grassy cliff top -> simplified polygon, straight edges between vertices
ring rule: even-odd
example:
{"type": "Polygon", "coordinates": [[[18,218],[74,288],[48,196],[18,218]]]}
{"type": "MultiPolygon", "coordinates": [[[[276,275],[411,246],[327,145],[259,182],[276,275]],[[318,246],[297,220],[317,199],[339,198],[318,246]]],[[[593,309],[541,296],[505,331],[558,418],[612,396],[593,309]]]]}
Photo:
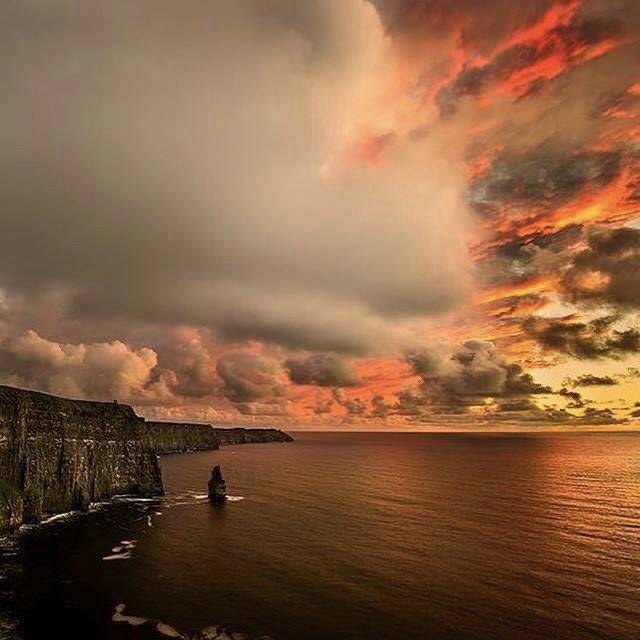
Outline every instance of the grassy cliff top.
{"type": "Polygon", "coordinates": [[[162,427],[171,428],[191,428],[211,430],[213,429],[212,425],[205,423],[172,422],[168,421],[157,421],[149,420],[145,422],[149,426],[153,428],[157,427],[162,428],[162,427]]]}
{"type": "Polygon", "coordinates": [[[67,415],[74,415],[103,417],[108,414],[114,417],[131,418],[138,417],[131,406],[114,402],[105,402],[67,399],[45,393],[22,389],[10,386],[0,385],[0,418],[14,414],[20,409],[36,413],[57,413],[67,415]]]}

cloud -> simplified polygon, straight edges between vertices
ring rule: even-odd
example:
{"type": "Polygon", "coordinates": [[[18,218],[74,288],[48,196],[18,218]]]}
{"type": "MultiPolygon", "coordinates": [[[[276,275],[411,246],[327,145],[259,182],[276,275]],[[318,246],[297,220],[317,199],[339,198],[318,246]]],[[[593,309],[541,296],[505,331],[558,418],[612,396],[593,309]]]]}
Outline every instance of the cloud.
{"type": "Polygon", "coordinates": [[[333,398],[339,405],[346,409],[348,415],[353,416],[363,416],[366,414],[367,408],[365,401],[358,397],[353,398],[349,398],[343,389],[339,388],[334,388],[332,391],[333,398]]]}
{"type": "Polygon", "coordinates": [[[573,378],[566,378],[562,383],[573,387],[602,386],[612,386],[618,384],[618,380],[608,375],[600,376],[592,374],[583,374],[573,378]]]}
{"type": "Polygon", "coordinates": [[[172,388],[176,380],[172,372],[159,370],[157,353],[150,348],[133,349],[121,342],[82,344],[65,344],[47,340],[33,331],[28,331],[22,335],[10,338],[0,344],[0,368],[3,372],[3,383],[47,391],[66,396],[104,400],[134,401],[140,405],[149,402],[160,403],[174,398],[172,388]]]}
{"type": "Polygon", "coordinates": [[[438,91],[436,101],[443,116],[451,116],[456,112],[459,100],[466,96],[481,96],[497,89],[520,98],[538,93],[546,83],[564,74],[579,65],[606,52],[607,46],[612,49],[620,44],[616,39],[620,32],[620,24],[610,19],[588,19],[572,15],[571,6],[576,7],[575,2],[563,13],[557,12],[558,18],[555,24],[549,19],[547,31],[538,30],[528,38],[523,34],[519,40],[499,50],[487,64],[466,65],[452,82],[438,91]]]}
{"type": "Polygon", "coordinates": [[[335,403],[331,397],[328,398],[321,390],[317,390],[315,400],[315,404],[306,408],[313,410],[312,411],[317,415],[330,414],[335,403]]]}
{"type": "Polygon", "coordinates": [[[525,332],[534,339],[546,350],[562,353],[581,359],[602,359],[606,358],[617,359],[640,351],[640,332],[636,328],[616,329],[613,325],[621,319],[616,315],[603,317],[587,322],[575,322],[567,319],[530,317],[523,325],[525,332]]]}
{"type": "Polygon", "coordinates": [[[582,397],[580,393],[575,391],[571,391],[564,387],[559,390],[558,394],[568,399],[568,402],[566,408],[571,409],[583,408],[585,406],[585,402],[582,397]]]}
{"type": "Polygon", "coordinates": [[[371,401],[371,416],[375,418],[383,418],[389,415],[393,409],[393,406],[386,403],[384,397],[379,394],[375,394],[371,401]]]}
{"type": "Polygon", "coordinates": [[[524,150],[505,150],[494,158],[488,170],[475,180],[471,187],[472,204],[480,213],[496,215],[507,206],[514,210],[527,212],[534,208],[538,210],[552,210],[574,198],[577,194],[585,190],[596,192],[613,181],[619,174],[621,166],[621,153],[617,151],[594,151],[581,149],[568,149],[548,141],[540,145],[524,150]]]}
{"type": "Polygon", "coordinates": [[[159,354],[164,369],[170,369],[175,377],[175,382],[172,386],[173,393],[188,398],[201,398],[211,395],[215,391],[217,384],[215,373],[215,361],[211,354],[210,346],[206,344],[199,332],[191,332],[191,335],[174,335],[173,339],[164,345],[159,354]]]}
{"type": "Polygon", "coordinates": [[[391,70],[389,44],[375,7],[361,0],[278,0],[267,5],[250,1],[177,3],[166,0],[144,0],[134,4],[114,2],[95,12],[76,0],[55,9],[46,1],[10,4],[0,28],[0,70],[13,87],[3,105],[0,196],[0,286],[28,298],[52,289],[64,291],[72,321],[184,324],[215,329],[231,339],[260,339],[305,349],[368,353],[394,340],[397,319],[449,310],[467,295],[468,263],[463,233],[468,220],[462,171],[427,142],[383,172],[344,164],[341,155],[360,129],[362,117],[391,70]]]}
{"type": "Polygon", "coordinates": [[[357,386],[359,382],[353,370],[350,362],[339,356],[332,354],[314,354],[302,359],[291,358],[285,361],[284,366],[287,370],[292,383],[299,385],[316,385],[322,387],[334,387],[357,386]]]}
{"type": "Polygon", "coordinates": [[[230,401],[237,404],[241,412],[246,413],[264,412],[268,405],[281,407],[286,394],[286,387],[277,379],[282,370],[276,360],[263,356],[241,353],[230,353],[222,356],[218,359],[216,370],[224,384],[223,393],[230,401]]]}
{"type": "Polygon", "coordinates": [[[430,354],[410,354],[408,359],[416,374],[423,377],[423,389],[427,395],[446,399],[494,396],[508,396],[544,393],[551,393],[550,388],[536,383],[530,374],[524,372],[519,365],[508,363],[498,352],[492,343],[479,340],[469,340],[455,349],[449,360],[441,360],[435,364],[430,354]]]}
{"type": "Polygon", "coordinates": [[[484,406],[488,398],[512,398],[516,401],[525,401],[529,395],[554,393],[551,388],[538,383],[517,364],[508,362],[496,349],[493,343],[479,340],[469,340],[456,347],[448,357],[426,350],[407,354],[407,360],[416,375],[420,376],[422,382],[415,388],[405,390],[399,394],[395,410],[399,415],[416,416],[431,412],[452,413],[466,413],[470,408],[484,406]]]}
{"type": "Polygon", "coordinates": [[[608,229],[595,227],[591,229],[587,237],[587,248],[577,254],[573,259],[563,278],[563,289],[571,301],[581,303],[612,305],[622,309],[634,309],[640,307],[640,289],[638,285],[640,278],[640,230],[631,228],[608,229]]]}

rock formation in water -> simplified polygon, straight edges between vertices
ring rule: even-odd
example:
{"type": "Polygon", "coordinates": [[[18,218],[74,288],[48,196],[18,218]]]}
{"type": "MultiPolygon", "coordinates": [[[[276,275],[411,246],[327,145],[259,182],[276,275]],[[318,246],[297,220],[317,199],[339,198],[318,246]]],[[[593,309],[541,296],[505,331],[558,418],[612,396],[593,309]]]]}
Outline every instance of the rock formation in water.
{"type": "Polygon", "coordinates": [[[209,500],[215,503],[222,503],[226,501],[227,497],[227,492],[226,483],[222,475],[221,469],[219,465],[213,467],[211,474],[211,477],[208,483],[208,494],[209,500]]]}
{"type": "Polygon", "coordinates": [[[161,474],[156,452],[145,437],[145,420],[137,416],[132,408],[123,404],[69,400],[41,393],[0,386],[0,476],[4,489],[0,489],[0,528],[12,528],[24,522],[35,523],[46,513],[61,513],[73,510],[86,510],[90,503],[108,499],[118,494],[157,495],[162,493],[161,474]]]}

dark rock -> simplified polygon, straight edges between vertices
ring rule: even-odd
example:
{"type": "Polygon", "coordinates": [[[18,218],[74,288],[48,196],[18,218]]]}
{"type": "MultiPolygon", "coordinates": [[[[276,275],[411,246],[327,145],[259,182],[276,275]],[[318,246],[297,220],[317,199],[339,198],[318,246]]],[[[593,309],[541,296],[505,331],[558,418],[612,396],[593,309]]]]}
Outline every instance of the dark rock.
{"type": "Polygon", "coordinates": [[[219,465],[213,467],[208,485],[208,496],[210,501],[217,503],[222,503],[226,501],[227,497],[227,491],[226,484],[222,475],[221,469],[219,465]]]}
{"type": "Polygon", "coordinates": [[[43,496],[34,491],[26,491],[23,497],[23,524],[38,524],[42,520],[43,514],[43,496]]]}
{"type": "Polygon", "coordinates": [[[23,518],[23,499],[18,489],[14,486],[4,480],[0,479],[0,533],[4,530],[12,530],[17,528],[22,524],[23,518]]]}

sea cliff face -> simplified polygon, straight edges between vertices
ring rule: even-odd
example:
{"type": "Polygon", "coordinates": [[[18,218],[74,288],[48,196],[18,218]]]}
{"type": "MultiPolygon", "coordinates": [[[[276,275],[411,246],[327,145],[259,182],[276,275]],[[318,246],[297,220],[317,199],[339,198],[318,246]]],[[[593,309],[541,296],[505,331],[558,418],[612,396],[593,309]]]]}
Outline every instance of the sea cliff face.
{"type": "Polygon", "coordinates": [[[146,435],[152,445],[156,450],[158,454],[176,453],[192,451],[214,450],[220,448],[214,429],[209,424],[200,424],[146,421],[146,435]]]}
{"type": "Polygon", "coordinates": [[[272,428],[219,428],[214,428],[217,440],[220,446],[243,444],[274,442],[292,442],[293,438],[288,434],[280,429],[272,428]]]}
{"type": "Polygon", "coordinates": [[[146,434],[150,443],[159,454],[175,453],[193,451],[214,450],[222,446],[274,442],[292,442],[293,438],[281,430],[273,428],[228,428],[214,427],[208,424],[161,422],[146,421],[146,434]]]}
{"type": "Polygon", "coordinates": [[[113,403],[68,400],[47,394],[0,386],[0,477],[4,491],[0,487],[0,529],[12,528],[24,522],[37,522],[42,514],[87,509],[90,503],[108,499],[118,494],[158,495],[162,493],[161,473],[155,449],[145,436],[145,422],[130,406],[113,403]]]}

